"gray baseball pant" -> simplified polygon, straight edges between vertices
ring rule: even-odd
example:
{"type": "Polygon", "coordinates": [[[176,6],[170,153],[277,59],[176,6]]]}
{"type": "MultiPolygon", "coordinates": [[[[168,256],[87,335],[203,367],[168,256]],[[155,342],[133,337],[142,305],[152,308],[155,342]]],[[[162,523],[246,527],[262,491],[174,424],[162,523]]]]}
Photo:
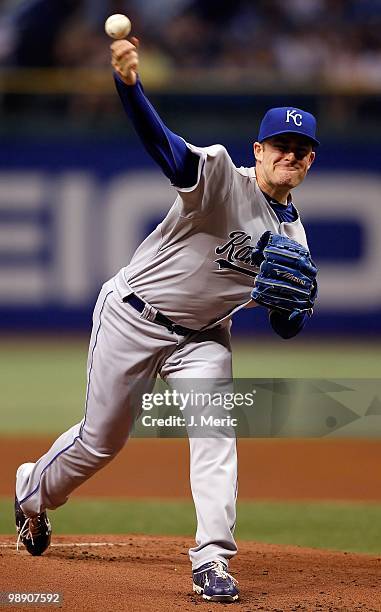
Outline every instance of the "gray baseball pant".
{"type": "MultiPolygon", "coordinates": [[[[170,332],[164,327],[146,320],[132,306],[123,302],[112,279],[103,285],[94,310],[93,325],[88,357],[85,414],[83,420],[61,435],[47,452],[33,464],[25,464],[18,469],[16,481],[16,495],[25,514],[32,516],[46,509],[54,509],[64,504],[73,490],[110,462],[123,447],[128,439],[135,420],[142,411],[135,398],[143,391],[151,393],[158,373],[173,388],[184,388],[184,379],[230,379],[232,375],[231,364],[230,332],[225,328],[213,329],[183,337],[170,332]]],[[[190,437],[190,482],[197,518],[196,546],[189,551],[193,569],[213,560],[226,562],[238,552],[233,534],[236,518],[237,468],[235,433],[222,427],[220,434],[209,437],[190,437]]],[[[183,415],[187,419],[187,408],[183,415]]]]}

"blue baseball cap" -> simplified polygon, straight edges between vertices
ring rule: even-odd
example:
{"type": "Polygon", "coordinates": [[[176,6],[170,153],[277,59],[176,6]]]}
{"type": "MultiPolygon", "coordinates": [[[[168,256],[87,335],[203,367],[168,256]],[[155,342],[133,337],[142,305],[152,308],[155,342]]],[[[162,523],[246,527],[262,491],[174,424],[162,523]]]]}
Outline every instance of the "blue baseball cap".
{"type": "Polygon", "coordinates": [[[277,107],[269,110],[263,118],[260,126],[258,138],[259,142],[276,135],[287,133],[295,133],[309,138],[316,147],[321,143],[316,138],[316,119],[311,113],[294,107],[277,107]]]}

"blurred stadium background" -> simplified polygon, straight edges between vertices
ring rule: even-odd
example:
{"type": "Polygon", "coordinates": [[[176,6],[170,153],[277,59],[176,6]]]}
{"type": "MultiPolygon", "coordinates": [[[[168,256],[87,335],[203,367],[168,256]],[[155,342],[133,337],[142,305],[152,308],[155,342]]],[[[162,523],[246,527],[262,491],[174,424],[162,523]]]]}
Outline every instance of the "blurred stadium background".
{"type": "MultiPolygon", "coordinates": [[[[252,143],[256,138],[260,118],[270,106],[293,104],[317,114],[321,145],[312,173],[294,196],[307,228],[311,251],[320,268],[320,293],[316,312],[302,336],[286,344],[270,332],[265,313],[258,309],[240,314],[234,321],[236,377],[263,377],[380,378],[381,289],[381,0],[207,0],[108,0],[3,0],[0,5],[0,312],[1,424],[3,436],[53,434],[81,418],[87,341],[93,305],[101,284],[123,266],[146,234],[162,219],[172,198],[170,187],[143,149],[123,113],[113,82],[109,65],[108,39],[102,30],[105,18],[116,11],[130,15],[134,34],[141,39],[141,76],[146,92],[171,129],[199,146],[223,142],[237,165],[252,165],[252,143]]],[[[361,435],[381,436],[381,405],[379,399],[361,435]]]]}

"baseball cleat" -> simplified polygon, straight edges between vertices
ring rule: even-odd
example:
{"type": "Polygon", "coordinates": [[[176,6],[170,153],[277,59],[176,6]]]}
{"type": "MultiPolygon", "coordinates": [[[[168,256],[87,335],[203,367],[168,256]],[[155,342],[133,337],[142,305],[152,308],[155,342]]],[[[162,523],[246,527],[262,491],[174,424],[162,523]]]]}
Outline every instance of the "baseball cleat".
{"type": "Polygon", "coordinates": [[[222,602],[233,602],[238,600],[239,594],[237,587],[238,582],[226,571],[227,567],[220,561],[214,561],[201,566],[192,572],[193,576],[193,591],[200,595],[205,599],[209,601],[222,602]]]}
{"type": "Polygon", "coordinates": [[[50,522],[45,511],[33,517],[27,517],[22,510],[17,498],[15,498],[15,519],[18,536],[17,543],[17,551],[19,547],[20,540],[21,541],[29,553],[34,556],[40,556],[50,545],[52,531],[50,522]]]}

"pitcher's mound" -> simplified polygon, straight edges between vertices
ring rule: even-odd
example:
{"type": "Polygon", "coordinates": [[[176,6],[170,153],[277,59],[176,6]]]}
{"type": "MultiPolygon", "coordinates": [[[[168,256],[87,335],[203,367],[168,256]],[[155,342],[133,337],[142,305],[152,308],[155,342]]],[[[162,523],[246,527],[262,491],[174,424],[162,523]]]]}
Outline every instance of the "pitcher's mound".
{"type": "MultiPolygon", "coordinates": [[[[31,593],[60,592],[63,597],[62,609],[73,611],[110,612],[114,611],[151,612],[194,611],[197,605],[200,611],[214,611],[227,605],[231,610],[250,612],[255,610],[274,611],[356,611],[379,612],[381,599],[381,559],[373,556],[246,542],[239,543],[239,554],[230,564],[230,572],[238,579],[241,596],[239,603],[227,604],[209,603],[193,593],[187,549],[194,544],[191,538],[155,536],[76,536],[55,536],[52,547],[41,557],[32,557],[23,549],[16,553],[13,537],[2,537],[0,552],[0,591],[31,593]]],[[[29,603],[28,606],[17,606],[18,610],[38,609],[29,603]]],[[[39,606],[45,610],[56,606],[39,606]]]]}

